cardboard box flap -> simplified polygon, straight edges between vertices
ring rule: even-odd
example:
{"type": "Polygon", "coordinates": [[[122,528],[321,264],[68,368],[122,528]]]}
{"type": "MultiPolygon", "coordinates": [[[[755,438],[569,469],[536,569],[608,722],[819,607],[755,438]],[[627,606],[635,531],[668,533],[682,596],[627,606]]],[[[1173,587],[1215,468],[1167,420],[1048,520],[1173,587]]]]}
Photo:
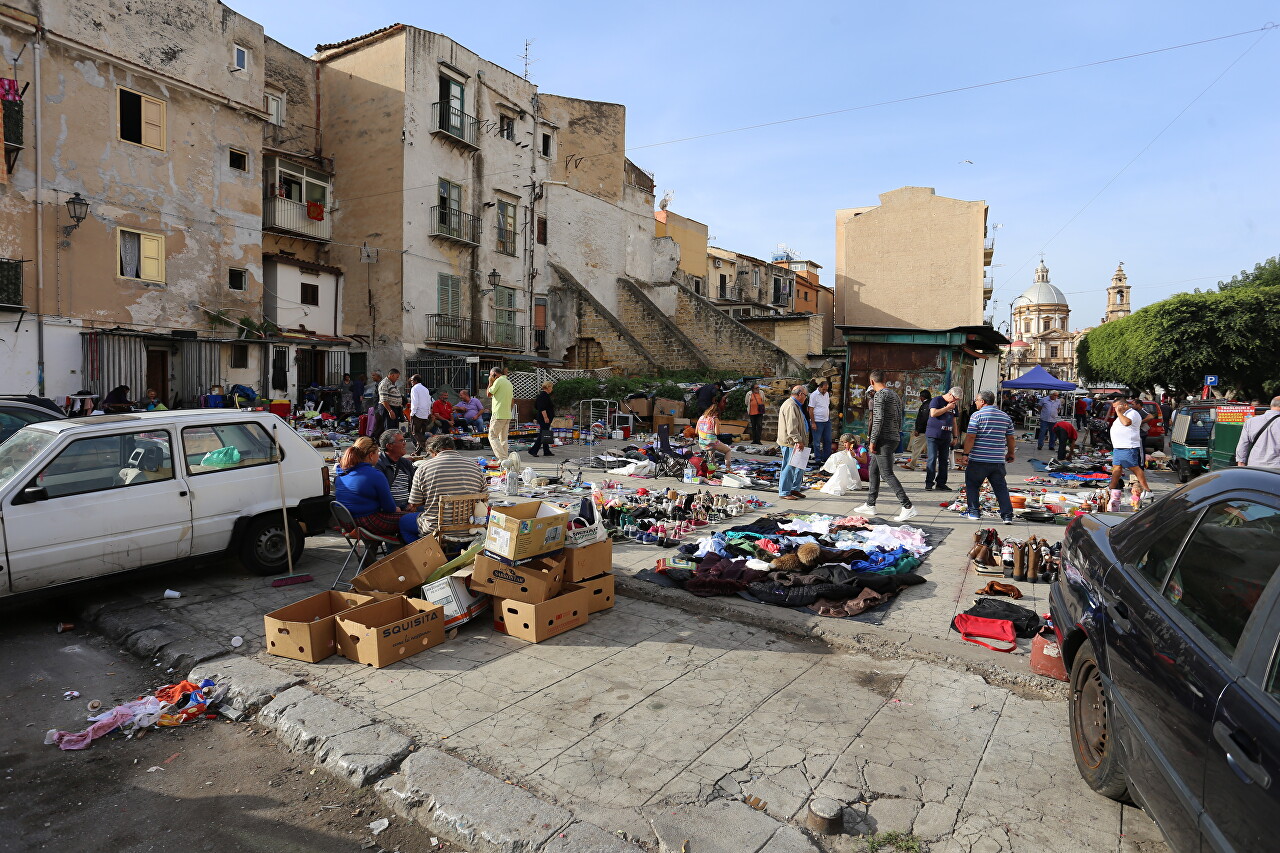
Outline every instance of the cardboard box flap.
{"type": "Polygon", "coordinates": [[[353,592],[325,591],[305,598],[266,614],[264,618],[264,629],[267,651],[272,654],[297,660],[314,663],[329,657],[337,650],[334,630],[335,616],[375,600],[372,596],[353,592]]]}
{"type": "Polygon", "coordinates": [[[402,593],[424,584],[429,576],[448,561],[435,537],[424,537],[378,561],[352,579],[352,589],[362,592],[402,593]]]}
{"type": "Polygon", "coordinates": [[[443,607],[420,599],[397,596],[365,604],[335,617],[335,631],[338,647],[343,656],[353,661],[379,668],[444,642],[445,635],[443,607]]]}

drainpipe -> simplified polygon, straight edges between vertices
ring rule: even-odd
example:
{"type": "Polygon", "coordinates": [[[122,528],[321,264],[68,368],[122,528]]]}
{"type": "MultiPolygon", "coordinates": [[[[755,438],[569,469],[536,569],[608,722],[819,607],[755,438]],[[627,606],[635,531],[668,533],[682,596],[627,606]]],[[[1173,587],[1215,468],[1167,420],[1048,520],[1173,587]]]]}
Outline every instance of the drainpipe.
{"type": "Polygon", "coordinates": [[[41,37],[42,28],[38,23],[33,36],[33,74],[35,107],[33,117],[35,194],[34,199],[36,259],[36,285],[35,304],[37,345],[38,394],[42,397],[46,396],[45,370],[44,325],[42,297],[44,272],[43,225],[42,205],[43,196],[41,118],[42,106],[41,63],[42,46],[41,37]]]}

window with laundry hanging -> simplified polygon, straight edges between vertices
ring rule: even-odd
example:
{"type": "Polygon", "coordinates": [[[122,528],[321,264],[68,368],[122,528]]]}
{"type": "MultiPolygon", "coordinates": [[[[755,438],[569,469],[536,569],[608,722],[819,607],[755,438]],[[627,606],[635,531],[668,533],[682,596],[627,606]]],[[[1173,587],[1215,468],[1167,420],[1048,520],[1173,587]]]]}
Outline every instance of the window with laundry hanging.
{"type": "Polygon", "coordinates": [[[117,273],[120,277],[156,283],[165,283],[165,238],[160,235],[123,228],[117,228],[117,273]]]}

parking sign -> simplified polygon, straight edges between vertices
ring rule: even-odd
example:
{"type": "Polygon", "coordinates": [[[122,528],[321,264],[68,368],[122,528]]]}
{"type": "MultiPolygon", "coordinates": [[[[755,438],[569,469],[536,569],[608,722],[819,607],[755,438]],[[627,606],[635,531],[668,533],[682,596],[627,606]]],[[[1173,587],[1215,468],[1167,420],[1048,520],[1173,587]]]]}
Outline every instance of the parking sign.
{"type": "Polygon", "coordinates": [[[1207,386],[1216,386],[1220,383],[1217,375],[1206,375],[1204,384],[1207,386]]]}

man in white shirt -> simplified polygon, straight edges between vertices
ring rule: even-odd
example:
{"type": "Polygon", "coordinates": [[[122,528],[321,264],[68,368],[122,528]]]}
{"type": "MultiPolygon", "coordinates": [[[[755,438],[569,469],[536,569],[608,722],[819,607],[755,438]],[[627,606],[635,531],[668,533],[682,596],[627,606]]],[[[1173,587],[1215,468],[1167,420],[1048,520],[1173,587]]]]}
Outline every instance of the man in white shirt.
{"type": "Polygon", "coordinates": [[[415,374],[410,378],[411,386],[410,393],[411,431],[415,446],[420,453],[425,444],[430,420],[433,401],[429,390],[419,375],[415,374]]]}
{"type": "Polygon", "coordinates": [[[1280,427],[1275,422],[1280,419],[1280,395],[1270,401],[1270,411],[1263,415],[1255,415],[1247,420],[1241,432],[1235,455],[1237,465],[1280,469],[1280,427]]]}
{"type": "Polygon", "coordinates": [[[814,455],[812,462],[821,466],[832,453],[832,431],[830,419],[830,402],[829,383],[824,380],[819,382],[817,389],[810,394],[807,408],[811,426],[812,444],[814,455]]]}
{"type": "Polygon", "coordinates": [[[1112,445],[1111,499],[1109,509],[1114,512],[1119,510],[1121,503],[1121,481],[1125,470],[1131,472],[1137,479],[1141,489],[1141,500],[1149,499],[1151,494],[1142,463],[1142,440],[1141,427],[1145,418],[1150,417],[1142,409],[1131,406],[1129,401],[1122,397],[1112,403],[1116,416],[1109,429],[1112,445]]]}

